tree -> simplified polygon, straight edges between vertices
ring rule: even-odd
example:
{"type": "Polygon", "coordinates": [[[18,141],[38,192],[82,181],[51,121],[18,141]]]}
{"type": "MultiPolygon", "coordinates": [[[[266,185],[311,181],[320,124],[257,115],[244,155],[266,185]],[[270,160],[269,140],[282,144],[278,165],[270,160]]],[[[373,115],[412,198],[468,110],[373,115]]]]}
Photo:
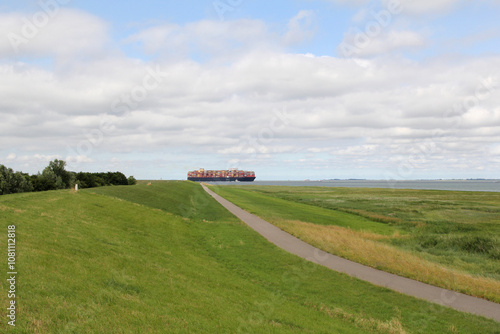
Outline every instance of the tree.
{"type": "Polygon", "coordinates": [[[4,166],[5,165],[0,165],[0,195],[7,194],[26,192],[33,191],[33,185],[30,178],[28,174],[26,174],[19,172],[15,172],[11,169],[4,166]]]}
{"type": "Polygon", "coordinates": [[[10,170],[6,167],[4,165],[0,165],[0,194],[10,194],[9,180],[11,176],[10,170]]]}
{"type": "Polygon", "coordinates": [[[12,176],[13,172],[11,169],[9,169],[3,165],[0,165],[0,194],[4,195],[5,194],[9,194],[11,193],[10,188],[10,180],[12,176]]]}
{"type": "Polygon", "coordinates": [[[33,191],[33,187],[29,174],[23,173],[21,172],[17,172],[14,174],[12,188],[13,193],[16,193],[29,192],[33,191]]]}
{"type": "Polygon", "coordinates": [[[109,172],[106,174],[106,178],[105,178],[109,186],[110,185],[127,185],[128,183],[127,177],[122,173],[120,172],[109,172]]]}
{"type": "Polygon", "coordinates": [[[55,184],[55,189],[65,189],[71,186],[70,182],[71,182],[71,173],[65,170],[66,162],[62,160],[55,159],[54,161],[49,162],[49,166],[44,169],[42,176],[46,178],[55,184]]]}
{"type": "Polygon", "coordinates": [[[15,172],[11,169],[0,164],[0,195],[22,192],[55,190],[72,188],[76,182],[80,188],[87,188],[114,185],[121,185],[136,184],[137,180],[132,176],[128,178],[121,172],[103,172],[97,173],[81,172],[77,173],[65,170],[66,164],[64,160],[55,160],[50,162],[48,166],[42,172],[35,175],[31,175],[20,172],[15,172]]]}
{"type": "Polygon", "coordinates": [[[129,176],[128,181],[128,185],[133,185],[137,184],[137,180],[133,177],[135,176],[129,176]]]}
{"type": "Polygon", "coordinates": [[[52,190],[56,189],[55,182],[39,173],[31,176],[31,181],[33,185],[34,191],[38,192],[39,191],[43,191],[52,190]]]}

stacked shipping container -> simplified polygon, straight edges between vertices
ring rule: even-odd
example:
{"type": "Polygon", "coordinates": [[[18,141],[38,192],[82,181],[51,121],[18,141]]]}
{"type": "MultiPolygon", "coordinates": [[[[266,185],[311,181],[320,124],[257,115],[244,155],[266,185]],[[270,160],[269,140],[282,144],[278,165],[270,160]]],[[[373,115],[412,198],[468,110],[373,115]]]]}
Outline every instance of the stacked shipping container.
{"type": "Polygon", "coordinates": [[[193,181],[237,181],[250,182],[255,180],[255,171],[244,171],[236,169],[224,170],[210,170],[201,169],[197,170],[188,172],[187,179],[193,181]]]}

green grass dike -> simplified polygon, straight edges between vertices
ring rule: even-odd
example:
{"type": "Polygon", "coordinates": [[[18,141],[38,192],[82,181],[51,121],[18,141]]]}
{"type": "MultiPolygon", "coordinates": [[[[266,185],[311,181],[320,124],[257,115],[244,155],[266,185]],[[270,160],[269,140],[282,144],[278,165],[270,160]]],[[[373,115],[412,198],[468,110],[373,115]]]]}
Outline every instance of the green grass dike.
{"type": "MultiPolygon", "coordinates": [[[[151,181],[132,186],[117,186],[75,191],[66,190],[0,196],[0,213],[3,235],[0,240],[4,252],[0,262],[3,269],[0,297],[1,312],[0,333],[482,333],[500,333],[499,323],[432,304],[354,279],[308,262],[278,249],[230,214],[203,191],[199,184],[188,182],[151,181]],[[16,225],[16,327],[8,325],[9,289],[7,278],[7,237],[9,225],[16,225]]],[[[367,221],[367,225],[378,231],[378,227],[367,221]]]]}

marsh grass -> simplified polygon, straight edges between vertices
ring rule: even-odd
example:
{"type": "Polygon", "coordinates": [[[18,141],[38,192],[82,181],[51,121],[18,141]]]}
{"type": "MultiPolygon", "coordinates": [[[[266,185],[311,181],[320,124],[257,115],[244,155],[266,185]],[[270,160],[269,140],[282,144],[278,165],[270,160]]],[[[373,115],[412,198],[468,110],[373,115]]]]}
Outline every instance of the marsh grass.
{"type": "Polygon", "coordinates": [[[376,189],[309,187],[250,186],[213,187],[219,193],[246,209],[277,225],[281,228],[318,247],[337,255],[377,268],[439,286],[495,301],[500,302],[500,223],[500,193],[376,189]],[[366,223],[360,225],[354,217],[387,227],[386,231],[366,223]],[[321,215],[315,214],[313,208],[321,208],[321,215]]]}
{"type": "Polygon", "coordinates": [[[297,221],[273,220],[273,224],[295,236],[317,247],[333,254],[338,255],[369,266],[441,287],[494,301],[500,303],[500,281],[489,278],[471,275],[461,271],[449,269],[428,260],[423,259],[416,254],[377,241],[393,238],[402,238],[397,235],[391,237],[365,232],[361,232],[337,226],[327,226],[297,221]]]}

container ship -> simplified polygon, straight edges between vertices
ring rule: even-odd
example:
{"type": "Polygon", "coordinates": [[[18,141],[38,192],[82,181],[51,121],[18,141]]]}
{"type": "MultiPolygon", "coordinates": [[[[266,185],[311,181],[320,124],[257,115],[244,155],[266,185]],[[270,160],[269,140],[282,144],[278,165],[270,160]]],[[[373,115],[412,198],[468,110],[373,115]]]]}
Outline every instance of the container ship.
{"type": "Polygon", "coordinates": [[[197,170],[188,172],[187,179],[191,181],[233,181],[250,182],[255,180],[255,171],[244,171],[236,169],[224,170],[211,170],[199,169],[197,170]]]}

